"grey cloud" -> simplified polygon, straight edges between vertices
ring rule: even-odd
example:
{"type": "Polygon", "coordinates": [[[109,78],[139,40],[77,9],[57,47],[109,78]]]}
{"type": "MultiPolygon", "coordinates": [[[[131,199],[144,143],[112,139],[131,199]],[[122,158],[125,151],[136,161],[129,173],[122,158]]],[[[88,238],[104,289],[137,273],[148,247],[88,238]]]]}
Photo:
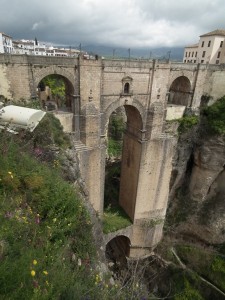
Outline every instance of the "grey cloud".
{"type": "Polygon", "coordinates": [[[73,45],[80,42],[85,43],[97,43],[129,47],[181,46],[198,41],[199,35],[215,29],[224,27],[224,18],[225,4],[224,0],[191,0],[187,1],[167,0],[82,0],[78,1],[70,0],[58,1],[49,0],[44,2],[39,0],[12,0],[10,1],[2,0],[1,9],[1,25],[0,30],[16,38],[23,38],[27,39],[37,37],[38,39],[53,42],[51,43],[73,45]]]}

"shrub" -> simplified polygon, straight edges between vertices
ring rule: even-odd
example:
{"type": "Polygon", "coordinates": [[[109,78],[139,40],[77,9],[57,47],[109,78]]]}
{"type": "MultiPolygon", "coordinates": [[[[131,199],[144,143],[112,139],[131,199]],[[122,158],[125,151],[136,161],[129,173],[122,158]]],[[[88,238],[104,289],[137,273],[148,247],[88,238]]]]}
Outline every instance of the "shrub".
{"type": "Polygon", "coordinates": [[[223,97],[219,99],[212,105],[203,109],[202,112],[203,117],[205,117],[208,125],[212,132],[220,135],[224,135],[225,133],[225,96],[223,96],[223,97]]]}
{"type": "Polygon", "coordinates": [[[178,131],[180,133],[184,133],[199,123],[199,117],[194,115],[190,115],[192,116],[185,116],[182,118],[178,120],[179,124],[178,131]]]}

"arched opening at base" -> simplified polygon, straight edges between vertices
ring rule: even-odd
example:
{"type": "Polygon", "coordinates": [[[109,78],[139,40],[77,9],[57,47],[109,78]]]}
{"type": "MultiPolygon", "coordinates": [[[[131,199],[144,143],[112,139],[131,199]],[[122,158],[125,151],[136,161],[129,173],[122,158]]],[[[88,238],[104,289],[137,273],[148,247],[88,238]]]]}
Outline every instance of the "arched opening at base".
{"type": "Polygon", "coordinates": [[[127,257],[129,257],[130,251],[130,239],[127,237],[122,235],[114,238],[107,243],[105,252],[106,258],[110,263],[111,268],[112,268],[115,272],[117,268],[121,269],[126,267],[127,265],[127,257]]]}

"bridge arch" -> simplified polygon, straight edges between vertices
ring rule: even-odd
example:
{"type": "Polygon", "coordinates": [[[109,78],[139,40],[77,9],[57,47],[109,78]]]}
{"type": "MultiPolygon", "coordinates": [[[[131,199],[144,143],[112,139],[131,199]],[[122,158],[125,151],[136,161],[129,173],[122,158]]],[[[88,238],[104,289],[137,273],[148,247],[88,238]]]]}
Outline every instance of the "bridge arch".
{"type": "Polygon", "coordinates": [[[171,104],[188,106],[191,104],[191,95],[192,97],[191,88],[191,83],[188,77],[182,75],[173,80],[173,81],[170,86],[169,91],[168,105],[169,104],[171,104]]]}
{"type": "Polygon", "coordinates": [[[114,111],[120,107],[124,106],[124,107],[129,105],[135,107],[139,113],[142,120],[145,113],[145,109],[143,105],[137,100],[130,97],[127,97],[127,99],[122,97],[120,97],[120,98],[113,102],[106,108],[104,112],[104,116],[102,118],[102,123],[101,125],[102,129],[102,133],[103,135],[106,134],[108,122],[111,115],[114,111]]]}
{"type": "Polygon", "coordinates": [[[126,258],[129,257],[130,252],[130,248],[131,244],[130,239],[126,236],[122,235],[118,235],[109,241],[106,245],[105,251],[106,257],[109,260],[113,261],[114,263],[118,263],[122,264],[126,263],[126,258]]]}
{"type": "MultiPolygon", "coordinates": [[[[114,112],[116,107],[117,109],[119,104],[123,104],[118,107],[123,105],[125,110],[126,116],[126,123],[125,130],[123,134],[122,159],[121,159],[120,176],[118,181],[119,183],[117,189],[119,190],[118,197],[117,201],[113,200],[114,202],[110,204],[115,206],[116,202],[120,207],[122,207],[131,220],[134,221],[136,203],[136,199],[138,186],[138,181],[140,169],[141,154],[142,144],[140,143],[141,135],[141,131],[143,127],[142,115],[139,110],[141,106],[136,104],[139,102],[134,102],[129,105],[126,101],[122,103],[118,101],[116,106],[115,102],[108,110],[106,116],[108,116],[109,112],[114,112]]],[[[105,203],[109,204],[109,200],[110,196],[105,196],[105,203]]],[[[108,123],[107,119],[106,126],[108,123]]]]}
{"type": "Polygon", "coordinates": [[[73,111],[73,104],[74,86],[70,80],[66,77],[60,74],[52,73],[54,74],[47,74],[46,76],[42,77],[38,84],[36,88],[40,102],[42,103],[43,107],[52,107],[52,109],[57,109],[62,110],[73,111]],[[55,88],[58,84],[58,92],[56,89],[56,94],[53,93],[53,89],[51,92],[51,82],[55,88]],[[50,85],[47,89],[48,83],[50,83],[50,85]],[[46,81],[45,79],[49,79],[49,82],[48,80],[46,81]]]}
{"type": "Polygon", "coordinates": [[[74,86],[75,80],[75,74],[71,73],[70,71],[59,67],[54,65],[50,67],[36,67],[33,69],[34,81],[35,87],[37,88],[40,81],[47,76],[55,74],[55,75],[59,75],[65,78],[74,86]]]}

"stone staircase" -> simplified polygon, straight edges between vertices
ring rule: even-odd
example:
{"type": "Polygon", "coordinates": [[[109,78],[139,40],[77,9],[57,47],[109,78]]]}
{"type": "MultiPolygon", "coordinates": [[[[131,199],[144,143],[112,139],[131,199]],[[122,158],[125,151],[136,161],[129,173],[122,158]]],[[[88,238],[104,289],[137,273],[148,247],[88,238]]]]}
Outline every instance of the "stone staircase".
{"type": "Polygon", "coordinates": [[[77,152],[82,152],[90,150],[90,148],[89,148],[80,141],[74,141],[73,144],[76,151],[77,152]]]}

